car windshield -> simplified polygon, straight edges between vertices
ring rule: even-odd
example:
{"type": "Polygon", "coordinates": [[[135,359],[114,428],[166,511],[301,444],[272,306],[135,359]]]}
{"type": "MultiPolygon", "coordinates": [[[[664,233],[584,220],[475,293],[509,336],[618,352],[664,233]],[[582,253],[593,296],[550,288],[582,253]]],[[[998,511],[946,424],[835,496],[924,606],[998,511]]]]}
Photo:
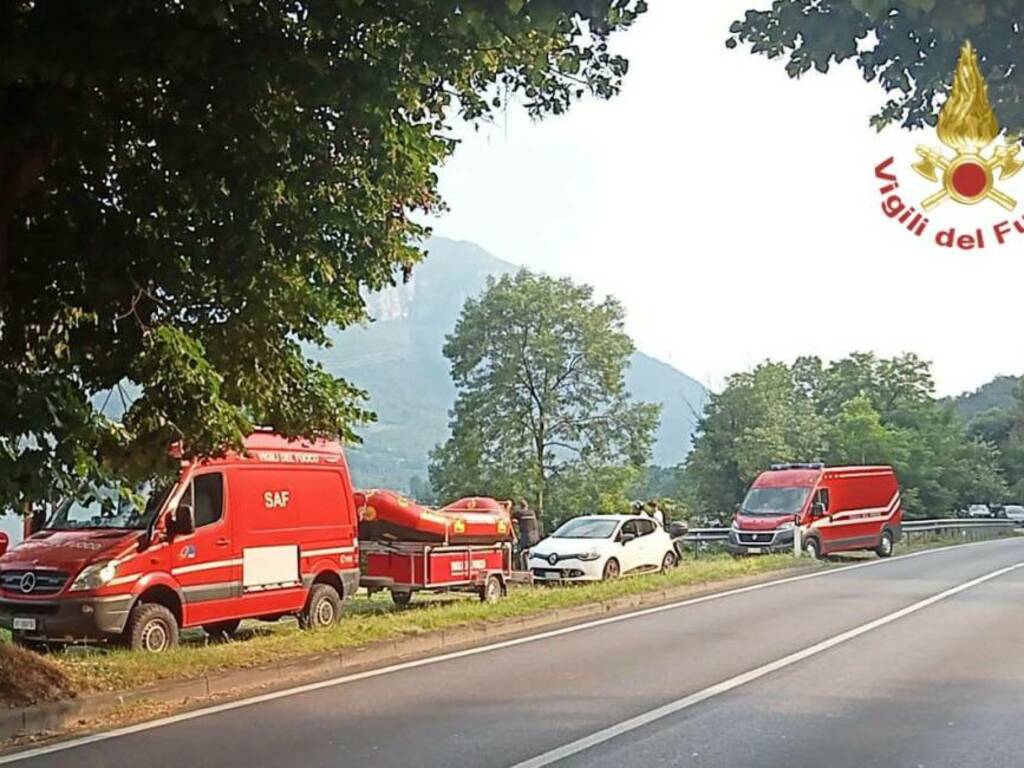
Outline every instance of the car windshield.
{"type": "Polygon", "coordinates": [[[810,491],[808,487],[777,487],[773,488],[752,488],[748,493],[742,505],[742,514],[756,516],[771,516],[795,514],[800,511],[804,504],[810,491]]]}
{"type": "Polygon", "coordinates": [[[136,491],[134,499],[117,487],[93,488],[79,498],[66,500],[57,506],[56,511],[45,524],[44,529],[56,530],[103,529],[109,528],[118,529],[143,530],[148,527],[173,488],[174,484],[158,487],[147,483],[136,491]]]}
{"type": "Polygon", "coordinates": [[[578,518],[567,522],[560,527],[552,534],[552,538],[577,539],[593,539],[610,538],[614,533],[618,525],[618,520],[610,519],[578,518]]]}

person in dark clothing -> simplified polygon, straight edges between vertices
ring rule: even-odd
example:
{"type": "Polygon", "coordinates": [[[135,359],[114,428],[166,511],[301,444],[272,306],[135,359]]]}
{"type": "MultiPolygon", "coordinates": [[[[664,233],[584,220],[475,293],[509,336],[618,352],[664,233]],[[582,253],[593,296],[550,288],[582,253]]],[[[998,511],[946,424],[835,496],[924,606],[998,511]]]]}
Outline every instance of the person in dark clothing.
{"type": "MultiPolygon", "coordinates": [[[[526,499],[520,499],[517,508],[513,511],[513,516],[519,535],[518,539],[520,556],[541,541],[541,530],[539,521],[536,514],[530,507],[526,499]]],[[[525,569],[525,557],[524,562],[525,569]]]]}

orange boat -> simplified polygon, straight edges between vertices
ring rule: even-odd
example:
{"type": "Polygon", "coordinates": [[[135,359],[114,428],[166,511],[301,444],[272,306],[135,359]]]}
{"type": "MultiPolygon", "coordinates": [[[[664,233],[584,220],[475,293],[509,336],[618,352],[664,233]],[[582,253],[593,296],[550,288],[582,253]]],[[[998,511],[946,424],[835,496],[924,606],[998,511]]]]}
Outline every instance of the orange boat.
{"type": "Polygon", "coordinates": [[[491,544],[511,540],[513,536],[509,503],[486,497],[466,497],[437,510],[418,504],[394,492],[374,490],[355,494],[359,517],[359,539],[366,541],[397,541],[451,544],[491,544]]]}

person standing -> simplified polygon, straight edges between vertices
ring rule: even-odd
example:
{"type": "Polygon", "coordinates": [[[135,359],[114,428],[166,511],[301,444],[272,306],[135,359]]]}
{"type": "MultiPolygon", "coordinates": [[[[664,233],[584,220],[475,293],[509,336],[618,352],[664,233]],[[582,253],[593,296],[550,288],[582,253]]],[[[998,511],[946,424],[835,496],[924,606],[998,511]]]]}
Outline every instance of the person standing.
{"type": "Polygon", "coordinates": [[[664,514],[660,507],[659,503],[657,499],[653,499],[647,502],[647,512],[663,529],[665,521],[664,514]]]}
{"type": "Polygon", "coordinates": [[[518,540],[520,555],[523,559],[525,569],[525,560],[524,553],[537,544],[541,538],[541,531],[539,521],[536,514],[530,507],[526,499],[521,497],[513,515],[519,534],[518,540]]]}

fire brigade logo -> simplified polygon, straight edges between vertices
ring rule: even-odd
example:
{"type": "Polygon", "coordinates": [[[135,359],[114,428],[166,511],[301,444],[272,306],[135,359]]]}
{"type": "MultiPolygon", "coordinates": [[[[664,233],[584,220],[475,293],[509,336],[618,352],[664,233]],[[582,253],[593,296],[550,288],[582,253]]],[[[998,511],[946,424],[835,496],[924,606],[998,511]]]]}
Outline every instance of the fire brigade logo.
{"type": "Polygon", "coordinates": [[[928,238],[937,246],[965,251],[1003,245],[1024,235],[1024,216],[1014,212],[1013,217],[987,224],[973,223],[965,227],[962,221],[949,221],[933,226],[928,214],[946,201],[965,206],[973,206],[988,200],[1008,212],[1015,211],[1019,202],[1000,187],[1024,168],[1019,136],[998,141],[1001,129],[989,98],[987,84],[981,70],[978,54],[968,40],[963,46],[954,72],[951,91],[939,114],[936,134],[945,148],[917,146],[918,160],[911,165],[916,174],[940,188],[920,200],[920,211],[906,200],[905,190],[897,177],[895,158],[890,156],[875,167],[875,178],[880,183],[881,211],[891,220],[918,238],[928,238]]]}
{"type": "Polygon", "coordinates": [[[1017,200],[995,187],[996,171],[1000,181],[1011,178],[1020,171],[1024,164],[1017,156],[1021,148],[1018,143],[997,145],[986,158],[986,150],[1000,134],[1000,125],[989,101],[987,85],[980,69],[976,52],[968,40],[963,46],[955,73],[952,90],[940,113],[937,130],[939,140],[954,152],[952,159],[939,150],[920,145],[916,150],[921,159],[913,166],[914,170],[929,181],[941,183],[942,188],[922,201],[922,209],[929,211],[948,199],[966,205],[973,205],[988,199],[1008,210],[1014,210],[1017,200]]]}

